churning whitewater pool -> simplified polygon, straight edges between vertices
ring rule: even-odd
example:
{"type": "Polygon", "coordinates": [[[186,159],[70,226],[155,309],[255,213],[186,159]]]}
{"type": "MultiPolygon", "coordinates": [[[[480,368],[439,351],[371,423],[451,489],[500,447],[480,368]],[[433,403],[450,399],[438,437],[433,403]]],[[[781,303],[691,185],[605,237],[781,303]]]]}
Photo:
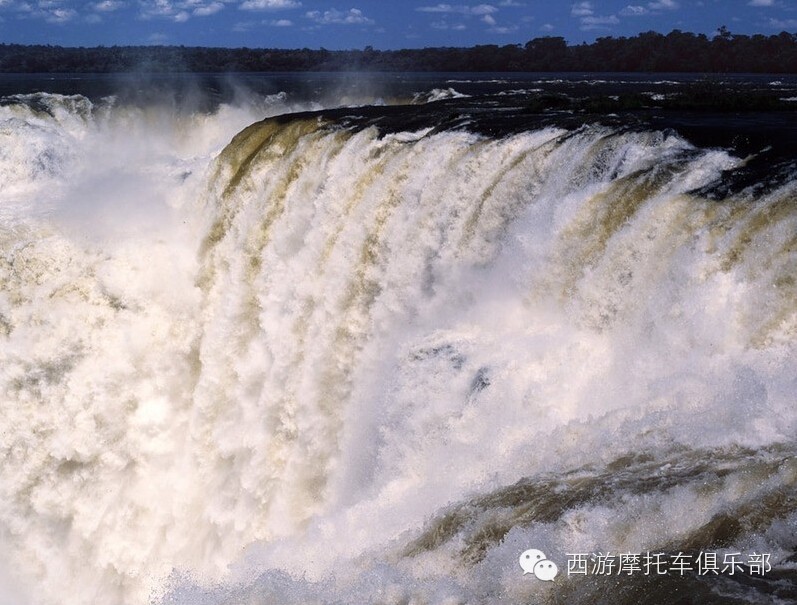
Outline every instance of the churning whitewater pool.
{"type": "Polygon", "coordinates": [[[376,98],[339,109],[318,99],[248,92],[210,104],[45,93],[7,94],[0,103],[0,598],[2,605],[482,604],[795,603],[797,588],[797,158],[793,112],[749,115],[533,112],[528,104],[546,83],[506,81],[500,90],[468,91],[465,82],[451,78],[407,98],[376,98]],[[529,551],[556,565],[546,570],[524,561],[529,551]]]}

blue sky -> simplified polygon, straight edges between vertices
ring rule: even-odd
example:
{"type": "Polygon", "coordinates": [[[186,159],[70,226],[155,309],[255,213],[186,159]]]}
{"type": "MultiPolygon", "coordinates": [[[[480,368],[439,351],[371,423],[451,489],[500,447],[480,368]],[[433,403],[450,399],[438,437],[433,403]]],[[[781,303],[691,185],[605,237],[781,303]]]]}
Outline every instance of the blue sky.
{"type": "Polygon", "coordinates": [[[573,2],[559,2],[548,0],[496,0],[491,2],[453,3],[419,0],[337,0],[333,1],[301,0],[0,0],[0,42],[41,43],[68,45],[182,44],[187,45],[341,49],[366,47],[386,49],[432,46],[468,46],[476,44],[514,44],[545,35],[562,36],[572,43],[589,42],[600,36],[627,36],[650,30],[668,32],[674,28],[712,35],[720,25],[725,25],[734,33],[760,33],[797,32],[797,0],[589,0],[573,2]]]}

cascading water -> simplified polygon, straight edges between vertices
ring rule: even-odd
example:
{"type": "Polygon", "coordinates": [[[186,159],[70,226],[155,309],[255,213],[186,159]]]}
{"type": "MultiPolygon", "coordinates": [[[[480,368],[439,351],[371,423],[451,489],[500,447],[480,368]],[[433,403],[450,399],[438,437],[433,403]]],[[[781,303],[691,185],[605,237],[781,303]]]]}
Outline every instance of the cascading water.
{"type": "Polygon", "coordinates": [[[695,596],[769,602],[786,594],[720,577],[616,582],[561,576],[556,583],[530,582],[517,565],[518,553],[533,546],[564,562],[565,553],[728,548],[771,553],[778,582],[794,569],[797,467],[794,463],[797,183],[792,177],[762,189],[743,189],[719,203],[700,193],[746,162],[721,149],[698,149],[673,131],[588,124],[573,129],[549,124],[490,136],[468,128],[382,129],[379,123],[318,113],[268,119],[245,128],[219,153],[223,141],[254,119],[252,112],[225,106],[210,115],[184,116],[93,105],[84,99],[41,96],[3,106],[0,209],[0,537],[8,588],[21,585],[13,603],[361,603],[655,602],[680,581],[695,596]]]}

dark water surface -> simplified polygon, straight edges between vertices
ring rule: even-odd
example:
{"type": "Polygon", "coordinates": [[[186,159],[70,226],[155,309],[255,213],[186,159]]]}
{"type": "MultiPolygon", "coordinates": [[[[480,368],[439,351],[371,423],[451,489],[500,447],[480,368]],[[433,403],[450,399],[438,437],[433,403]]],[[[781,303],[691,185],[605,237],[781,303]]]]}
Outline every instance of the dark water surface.
{"type": "Polygon", "coordinates": [[[301,100],[322,100],[345,97],[404,98],[436,88],[452,88],[463,94],[476,95],[504,93],[508,91],[537,89],[541,91],[563,93],[575,96],[613,95],[637,92],[664,94],[676,93],[685,86],[701,82],[718,90],[743,90],[749,92],[771,92],[786,98],[797,96],[797,75],[716,74],[564,73],[379,73],[361,72],[285,73],[180,74],[0,74],[0,95],[39,93],[80,94],[95,100],[113,94],[129,100],[156,99],[159,94],[168,93],[178,99],[187,99],[196,94],[205,95],[216,102],[233,100],[243,89],[258,94],[275,94],[281,92],[297,96],[301,100]]]}

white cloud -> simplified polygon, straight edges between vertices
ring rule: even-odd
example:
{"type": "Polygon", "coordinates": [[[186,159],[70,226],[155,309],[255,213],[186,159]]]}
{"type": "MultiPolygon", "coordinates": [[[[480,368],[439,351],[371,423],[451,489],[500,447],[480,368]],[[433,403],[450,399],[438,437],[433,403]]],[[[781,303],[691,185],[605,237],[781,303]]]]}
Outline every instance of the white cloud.
{"type": "Polygon", "coordinates": [[[414,10],[421,12],[438,13],[453,13],[467,15],[478,15],[476,16],[486,15],[498,12],[498,8],[492,5],[486,4],[474,5],[476,6],[464,5],[438,4],[434,6],[419,7],[414,10]]]}
{"type": "MultiPolygon", "coordinates": [[[[461,15],[465,17],[477,17],[484,23],[490,27],[486,31],[493,33],[509,33],[511,28],[499,27],[494,16],[499,10],[496,6],[489,4],[467,5],[456,5],[441,3],[433,6],[424,6],[416,8],[415,11],[422,12],[449,15],[461,15]]],[[[429,24],[433,29],[462,31],[467,28],[463,23],[451,24],[445,19],[429,24]]],[[[522,6],[514,0],[503,0],[502,5],[507,6],[522,6]]],[[[512,27],[511,31],[517,28],[512,27]]]]}
{"type": "Polygon", "coordinates": [[[277,20],[273,20],[269,22],[269,26],[270,25],[274,27],[290,27],[294,25],[292,21],[285,19],[281,19],[277,20]]]}
{"type": "Polygon", "coordinates": [[[652,10],[674,10],[679,8],[679,4],[674,0],[660,0],[648,3],[648,8],[652,10]]]}
{"type": "Polygon", "coordinates": [[[199,16],[209,16],[219,12],[224,8],[224,4],[220,2],[213,2],[206,6],[201,6],[196,8],[193,12],[194,15],[199,16]]]}
{"type": "Polygon", "coordinates": [[[490,27],[487,31],[491,33],[502,34],[507,34],[514,33],[519,28],[516,26],[497,26],[495,27],[490,27]]]}
{"type": "MultiPolygon", "coordinates": [[[[17,5],[16,10],[23,14],[27,17],[35,19],[41,19],[49,23],[58,24],[63,24],[71,21],[79,16],[77,11],[71,8],[67,8],[60,6],[61,2],[54,0],[40,0],[36,5],[26,2],[17,5]]],[[[0,7],[5,7],[11,3],[3,3],[0,7]]]]}
{"type": "Polygon", "coordinates": [[[77,12],[73,9],[61,8],[58,8],[47,11],[44,17],[47,22],[54,23],[65,23],[72,20],[77,16],[77,12]]]}
{"type": "Polygon", "coordinates": [[[758,7],[771,7],[775,5],[774,0],[751,0],[747,3],[751,6],[758,7]]]}
{"type": "Polygon", "coordinates": [[[571,16],[578,17],[583,17],[590,16],[594,14],[592,3],[588,1],[585,1],[572,5],[571,10],[571,16]]]}
{"type": "Polygon", "coordinates": [[[599,29],[606,29],[610,26],[619,24],[619,20],[616,16],[613,15],[609,16],[589,16],[581,18],[581,25],[580,29],[585,31],[599,29]]]}
{"type": "Polygon", "coordinates": [[[481,4],[470,8],[469,12],[465,14],[480,15],[485,15],[497,12],[498,10],[496,7],[488,4],[481,4]]]}
{"type": "Polygon", "coordinates": [[[103,0],[90,5],[90,6],[94,11],[101,12],[112,12],[120,9],[124,7],[127,3],[117,0],[103,0]]]}
{"type": "Polygon", "coordinates": [[[257,11],[265,11],[280,10],[295,9],[301,7],[301,2],[294,0],[246,0],[238,7],[242,10],[257,11]]]}
{"type": "MultiPolygon", "coordinates": [[[[208,4],[206,0],[182,0],[175,2],[171,0],[140,0],[141,9],[140,18],[145,20],[154,19],[166,19],[178,23],[183,23],[189,20],[192,15],[202,17],[216,14],[224,8],[225,4],[219,0],[211,0],[208,4]]],[[[101,0],[100,4],[107,4],[113,2],[119,2],[119,0],[101,0]]]]}
{"type": "Polygon", "coordinates": [[[444,30],[463,31],[467,29],[466,25],[461,23],[451,24],[444,21],[438,21],[430,24],[433,29],[444,30]]]}
{"type": "Polygon", "coordinates": [[[515,0],[501,0],[503,1],[499,2],[499,6],[504,7],[520,7],[525,6],[525,3],[518,2],[515,0]]]}
{"type": "Polygon", "coordinates": [[[553,31],[555,28],[552,24],[548,23],[542,25],[539,29],[542,31],[547,32],[553,31]]]}
{"type": "Polygon", "coordinates": [[[638,6],[628,5],[619,12],[620,16],[643,16],[649,13],[648,9],[642,6],[638,6]]]}
{"type": "MultiPolygon", "coordinates": [[[[603,16],[596,16],[594,12],[594,7],[591,1],[583,1],[571,5],[571,16],[578,18],[580,23],[580,29],[584,31],[599,29],[609,29],[609,26],[616,25],[620,22],[617,16],[613,15],[603,16]]],[[[662,0],[666,2],[672,0],[662,0]]]]}
{"type": "Polygon", "coordinates": [[[785,30],[797,30],[797,19],[788,19],[784,20],[776,19],[769,19],[769,26],[774,29],[785,30]]]}
{"type": "Polygon", "coordinates": [[[445,13],[456,12],[453,6],[449,4],[439,4],[435,6],[429,6],[419,7],[414,10],[421,12],[440,13],[445,13]]]}
{"type": "Polygon", "coordinates": [[[170,0],[147,0],[142,2],[141,3],[141,17],[145,19],[156,17],[173,17],[177,11],[176,9],[170,0]]]}
{"type": "Polygon", "coordinates": [[[344,24],[349,25],[356,24],[369,25],[375,22],[363,14],[361,10],[353,8],[346,12],[340,11],[333,8],[322,13],[319,11],[313,11],[307,12],[305,16],[310,19],[321,25],[334,24],[344,24]]]}

